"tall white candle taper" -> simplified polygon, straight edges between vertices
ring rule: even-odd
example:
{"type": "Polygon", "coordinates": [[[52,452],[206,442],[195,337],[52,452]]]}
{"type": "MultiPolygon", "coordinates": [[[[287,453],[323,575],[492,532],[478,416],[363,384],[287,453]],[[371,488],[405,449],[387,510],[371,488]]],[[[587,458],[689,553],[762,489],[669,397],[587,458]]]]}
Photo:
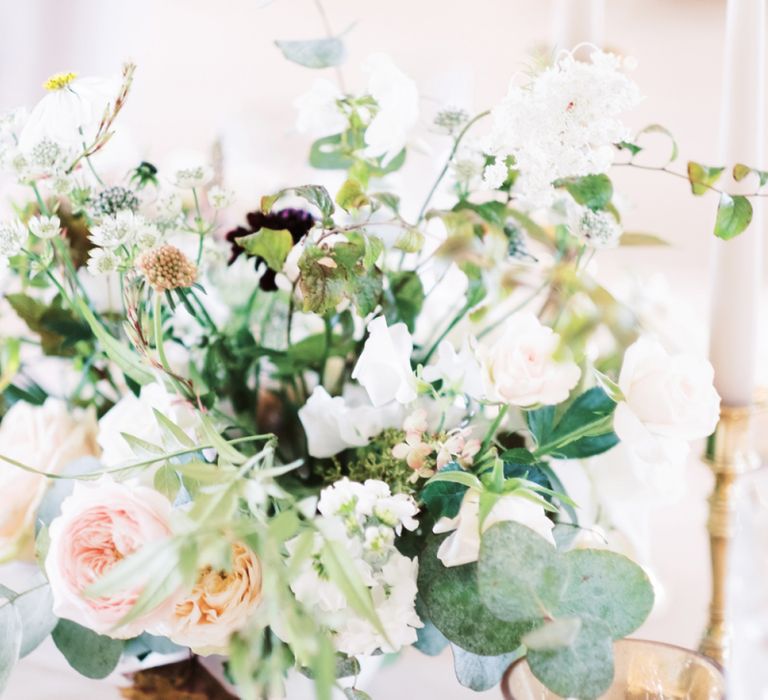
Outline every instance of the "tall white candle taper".
{"type": "Polygon", "coordinates": [[[603,44],[604,18],[605,0],[555,0],[554,11],[554,43],[557,50],[564,49],[569,50],[582,43],[589,43],[599,46],[603,44]]]}
{"type": "MultiPolygon", "coordinates": [[[[755,385],[758,340],[759,308],[762,277],[762,241],[764,234],[761,203],[757,199],[752,224],[743,234],[731,241],[715,241],[710,336],[710,357],[715,370],[715,384],[726,405],[745,406],[752,403],[755,385]]],[[[727,7],[721,126],[721,161],[730,167],[739,162],[755,167],[761,167],[763,163],[765,108],[765,40],[766,0],[728,0],[727,7]]],[[[755,182],[750,179],[736,185],[727,174],[729,189],[735,193],[754,191],[755,182]]]]}

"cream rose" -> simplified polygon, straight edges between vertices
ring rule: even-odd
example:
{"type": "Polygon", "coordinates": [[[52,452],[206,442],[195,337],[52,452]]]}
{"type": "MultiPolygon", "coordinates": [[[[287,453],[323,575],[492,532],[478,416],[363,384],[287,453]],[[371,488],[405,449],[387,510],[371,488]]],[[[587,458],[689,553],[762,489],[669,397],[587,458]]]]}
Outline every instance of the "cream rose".
{"type": "Polygon", "coordinates": [[[202,570],[192,591],[178,600],[162,632],[179,645],[191,647],[196,654],[226,653],[230,636],[246,624],[249,617],[261,602],[262,579],[260,562],[254,553],[242,544],[235,543],[232,548],[232,565],[230,571],[219,571],[208,567],[202,570]]]}
{"type": "Polygon", "coordinates": [[[577,384],[580,376],[580,368],[573,362],[556,360],[554,356],[560,341],[559,336],[548,327],[543,325],[532,312],[520,312],[510,317],[506,322],[500,335],[491,345],[479,345],[478,353],[483,373],[483,379],[486,396],[489,400],[525,407],[541,404],[550,405],[559,403],[567,399],[571,389],[577,384]]]}
{"type": "Polygon", "coordinates": [[[713,432],[719,418],[720,398],[713,384],[714,372],[710,363],[699,357],[685,354],[669,355],[659,342],[646,338],[641,338],[626,350],[618,384],[624,397],[615,410],[614,427],[616,434],[646,461],[660,461],[680,452],[680,443],[705,437],[713,432]]]}
{"type": "Polygon", "coordinates": [[[543,507],[520,495],[513,492],[503,496],[497,501],[481,525],[479,512],[480,502],[480,492],[470,488],[463,498],[460,510],[455,518],[442,517],[433,527],[433,532],[437,534],[452,532],[440,545],[437,556],[446,567],[457,566],[477,561],[479,554],[482,534],[494,524],[507,521],[516,521],[530,528],[546,539],[554,546],[555,542],[552,533],[553,523],[546,515],[543,507]]]}
{"type": "MultiPolygon", "coordinates": [[[[43,471],[59,473],[70,463],[82,457],[99,455],[99,448],[96,441],[97,425],[94,411],[70,410],[63,401],[50,398],[40,407],[21,402],[14,404],[0,423],[0,454],[43,471]]],[[[16,557],[32,558],[35,514],[47,487],[46,477],[26,472],[0,460],[0,491],[3,495],[3,505],[0,509],[0,561],[16,557]]]]}
{"type": "Polygon", "coordinates": [[[104,477],[95,483],[77,483],[72,494],[62,502],[61,514],[49,525],[50,547],[44,564],[50,583],[54,602],[53,611],[57,616],[72,620],[97,632],[118,638],[130,638],[146,630],[153,631],[170,613],[173,600],[169,599],[153,610],[126,625],[115,629],[120,620],[131,610],[152,574],[150,565],[144,581],[133,582],[122,591],[100,597],[89,597],[85,591],[121,560],[149,544],[153,544],[170,537],[171,503],[154,489],[138,486],[131,487],[104,477]]]}

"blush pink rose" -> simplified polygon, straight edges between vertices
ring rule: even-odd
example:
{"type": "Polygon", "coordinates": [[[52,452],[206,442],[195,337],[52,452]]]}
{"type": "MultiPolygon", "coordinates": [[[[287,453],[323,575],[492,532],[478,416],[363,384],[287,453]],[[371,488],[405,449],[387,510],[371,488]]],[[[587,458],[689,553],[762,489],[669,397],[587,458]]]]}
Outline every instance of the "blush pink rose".
{"type": "Polygon", "coordinates": [[[172,504],[154,489],[140,486],[130,487],[103,476],[97,483],[77,483],[72,494],[63,501],[61,515],[54,520],[49,528],[50,545],[45,564],[54,599],[53,611],[57,616],[72,620],[99,633],[118,638],[129,638],[153,627],[173,609],[174,601],[170,599],[146,614],[119,628],[115,627],[135,604],[147,581],[128,582],[125,590],[100,597],[90,597],[84,591],[118,562],[148,544],[155,543],[171,536],[170,520],[172,504]]]}

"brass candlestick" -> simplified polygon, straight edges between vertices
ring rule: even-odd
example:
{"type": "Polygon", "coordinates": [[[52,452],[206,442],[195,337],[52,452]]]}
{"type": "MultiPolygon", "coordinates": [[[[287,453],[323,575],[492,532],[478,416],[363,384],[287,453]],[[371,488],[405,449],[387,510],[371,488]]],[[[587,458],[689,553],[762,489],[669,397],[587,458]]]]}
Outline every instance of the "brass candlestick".
{"type": "Polygon", "coordinates": [[[739,476],[759,466],[759,459],[753,445],[750,428],[755,409],[751,406],[743,407],[723,406],[719,423],[714,434],[708,440],[705,458],[715,476],[715,485],[709,500],[710,506],[708,525],[710,540],[712,575],[712,591],[709,623],[700,646],[700,651],[723,666],[727,664],[729,648],[729,621],[726,617],[725,603],[729,547],[733,534],[735,522],[734,483],[739,476]]]}

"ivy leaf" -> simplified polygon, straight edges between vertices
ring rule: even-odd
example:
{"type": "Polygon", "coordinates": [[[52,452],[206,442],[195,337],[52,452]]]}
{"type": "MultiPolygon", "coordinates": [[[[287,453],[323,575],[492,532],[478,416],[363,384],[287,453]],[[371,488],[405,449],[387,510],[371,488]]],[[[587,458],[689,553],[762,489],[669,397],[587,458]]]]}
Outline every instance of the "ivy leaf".
{"type": "Polygon", "coordinates": [[[71,666],[82,675],[94,679],[103,679],[116,668],[126,643],[122,640],[117,640],[94,632],[69,620],[61,619],[52,632],[53,641],[71,666]]]}
{"type": "Polygon", "coordinates": [[[404,322],[410,332],[414,332],[416,320],[421,312],[425,297],[423,286],[420,276],[412,271],[398,271],[389,274],[389,293],[392,303],[387,310],[387,321],[390,326],[399,321],[404,322]]]}
{"type": "Polygon", "coordinates": [[[604,209],[610,203],[613,193],[613,185],[606,174],[594,174],[578,177],[573,177],[556,180],[553,185],[558,188],[566,189],[576,202],[594,210],[604,209]]]}
{"type": "Polygon", "coordinates": [[[346,50],[343,42],[337,37],[314,40],[298,41],[292,40],[275,41],[276,46],[280,49],[285,57],[290,61],[308,68],[319,69],[341,65],[346,57],[346,50]]]}
{"type": "Polygon", "coordinates": [[[510,653],[494,656],[482,656],[468,652],[451,643],[451,649],[454,661],[454,668],[457,679],[461,685],[475,691],[485,691],[498,685],[507,668],[524,654],[524,649],[519,649],[510,653]]]}
{"type": "Polygon", "coordinates": [[[285,229],[275,230],[262,227],[259,231],[235,239],[238,245],[251,255],[263,257],[269,268],[277,272],[281,271],[287,257],[293,246],[293,239],[291,233],[285,229]]]}
{"type": "Polygon", "coordinates": [[[336,203],[348,212],[358,209],[370,203],[370,199],[363,190],[359,182],[352,178],[348,178],[342,185],[336,196],[336,203]]]}
{"type": "Polygon", "coordinates": [[[715,183],[725,169],[724,167],[715,167],[705,166],[697,162],[689,161],[687,167],[687,172],[693,195],[701,196],[706,193],[715,183]]]}
{"type": "Polygon", "coordinates": [[[741,195],[730,195],[723,193],[720,198],[717,212],[714,232],[717,237],[727,241],[734,238],[743,232],[750,224],[753,214],[753,209],[749,200],[741,195]]]}

